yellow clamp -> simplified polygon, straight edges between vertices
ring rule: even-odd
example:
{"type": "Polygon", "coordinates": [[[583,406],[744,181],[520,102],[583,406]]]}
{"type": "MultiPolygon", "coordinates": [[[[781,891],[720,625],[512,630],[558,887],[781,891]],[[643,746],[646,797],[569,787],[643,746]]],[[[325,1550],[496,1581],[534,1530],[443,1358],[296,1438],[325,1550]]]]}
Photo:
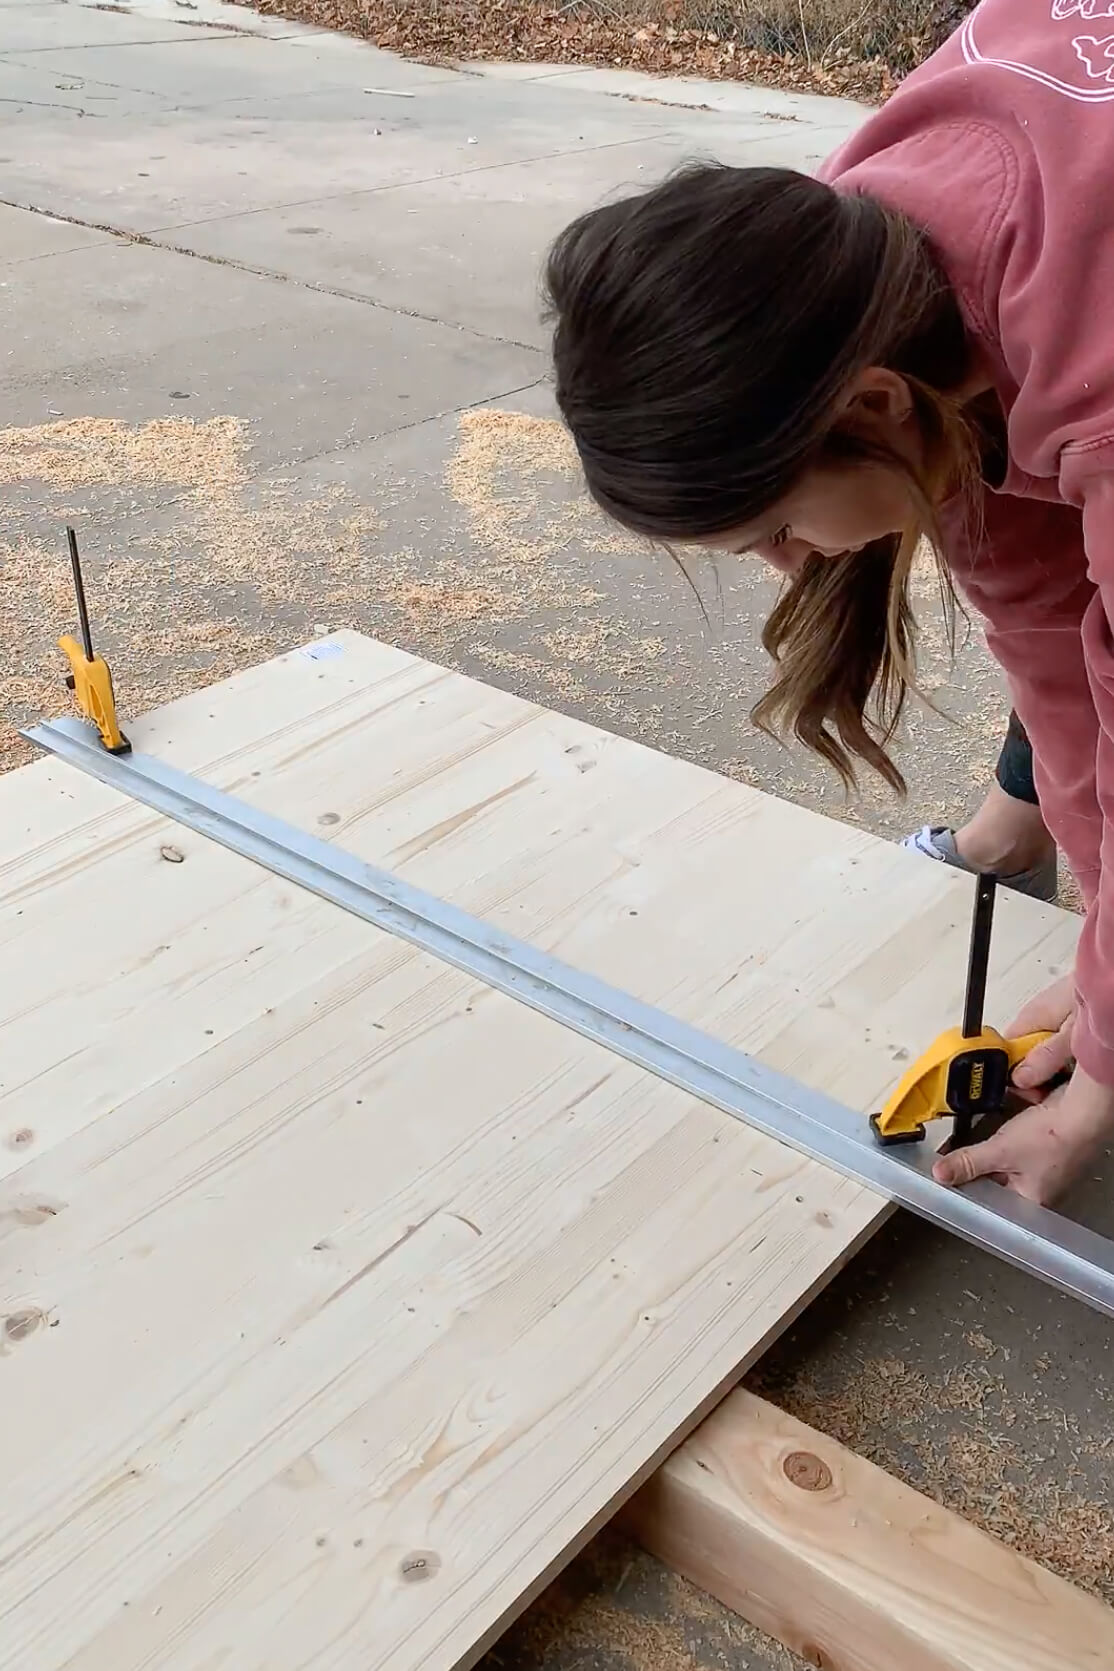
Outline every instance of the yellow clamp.
{"type": "Polygon", "coordinates": [[[1013,1039],[1006,1038],[995,1029],[985,1026],[977,1036],[965,1037],[959,1027],[945,1031],[907,1071],[879,1113],[871,1116],[871,1126],[882,1144],[917,1141],[924,1137],[926,1123],[937,1118],[999,1111],[1005,1101],[1014,1069],[1034,1048],[1052,1036],[1049,1032],[1037,1032],[1013,1039]]]}
{"type": "Polygon", "coordinates": [[[131,745],[121,731],[117,721],[115,700],[110,670],[101,656],[86,657],[82,646],[69,634],[58,639],[58,646],[66,656],[72,669],[65,682],[73,692],[80,712],[98,728],[104,748],[114,754],[130,753],[131,745]]]}

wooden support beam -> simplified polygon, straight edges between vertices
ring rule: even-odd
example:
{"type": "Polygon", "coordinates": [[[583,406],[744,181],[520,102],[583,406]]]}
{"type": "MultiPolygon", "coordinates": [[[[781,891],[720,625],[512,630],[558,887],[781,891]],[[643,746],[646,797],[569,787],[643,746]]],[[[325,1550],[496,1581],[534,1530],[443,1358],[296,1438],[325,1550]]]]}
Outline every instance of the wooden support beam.
{"type": "Polygon", "coordinates": [[[823,1671],[1113,1671],[1114,1611],[766,1401],[740,1390],[728,1397],[631,1500],[622,1519],[631,1536],[674,1569],[823,1671]]]}

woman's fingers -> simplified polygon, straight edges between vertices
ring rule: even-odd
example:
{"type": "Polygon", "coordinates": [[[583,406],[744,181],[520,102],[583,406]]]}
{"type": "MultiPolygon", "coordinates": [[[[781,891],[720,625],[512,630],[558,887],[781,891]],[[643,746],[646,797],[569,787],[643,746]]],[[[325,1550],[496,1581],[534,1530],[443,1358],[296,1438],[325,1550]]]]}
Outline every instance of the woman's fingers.
{"type": "Polygon", "coordinates": [[[1027,1002],[1006,1030],[1009,1037],[1022,1037],[1035,1031],[1057,1031],[1073,1013],[1075,1005],[1074,975],[1062,977],[1027,1002]]]}
{"type": "Polygon", "coordinates": [[[1048,1204],[1060,1198],[1085,1168],[1102,1137],[1091,1122],[1081,1122],[1069,1103],[1070,1088],[1057,1091],[1042,1103],[1019,1112],[989,1139],[937,1158],[932,1173],[938,1182],[953,1187],[961,1186],[986,1177],[1037,1203],[1048,1204]]]}
{"type": "Polygon", "coordinates": [[[1050,1038],[1039,1044],[1018,1064],[1013,1073],[1013,1083],[1019,1090],[1035,1090],[1046,1085],[1060,1073],[1068,1069],[1072,1060],[1072,1027],[1070,1021],[1065,1023],[1050,1038]]]}
{"type": "Polygon", "coordinates": [[[937,1158],[933,1167],[933,1175],[936,1181],[951,1187],[961,1187],[981,1177],[989,1177],[1000,1183],[1007,1182],[1007,1175],[1002,1166],[1001,1146],[998,1135],[983,1142],[967,1146],[937,1158]]]}
{"type": "Polygon", "coordinates": [[[1075,1005],[1074,974],[1068,974],[1059,978],[1025,1005],[1007,1030],[1007,1036],[1017,1039],[1034,1032],[1049,1032],[1051,1037],[1033,1049],[1013,1072],[1014,1087],[1023,1094],[1038,1092],[1071,1066],[1075,1005]]]}

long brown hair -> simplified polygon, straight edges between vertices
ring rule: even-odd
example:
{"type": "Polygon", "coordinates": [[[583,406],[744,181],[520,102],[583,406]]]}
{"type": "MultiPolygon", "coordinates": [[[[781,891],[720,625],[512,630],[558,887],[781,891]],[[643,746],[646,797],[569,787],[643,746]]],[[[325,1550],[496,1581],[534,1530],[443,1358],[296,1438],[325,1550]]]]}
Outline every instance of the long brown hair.
{"type": "MultiPolygon", "coordinates": [[[[593,498],[624,526],[659,540],[698,540],[755,522],[817,464],[880,464],[901,474],[909,492],[909,527],[842,560],[811,559],[788,584],[765,626],[762,641],[777,665],[774,681],[753,712],[763,728],[791,732],[853,782],[858,758],[900,789],[905,785],[888,752],[914,674],[915,631],[908,580],[918,542],[926,535],[940,553],[936,508],[947,492],[967,488],[978,465],[974,440],[954,391],[967,371],[969,351],[957,302],[925,237],[907,219],[866,196],[845,196],[795,171],[702,165],[687,167],[645,194],[595,210],[574,222],[555,242],[547,264],[559,406],[576,442],[593,498]],[[923,465],[916,467],[836,409],[856,373],[875,364],[900,372],[909,384],[922,439],[923,465]]],[[[941,561],[941,582],[949,605],[954,598],[941,561]]]]}

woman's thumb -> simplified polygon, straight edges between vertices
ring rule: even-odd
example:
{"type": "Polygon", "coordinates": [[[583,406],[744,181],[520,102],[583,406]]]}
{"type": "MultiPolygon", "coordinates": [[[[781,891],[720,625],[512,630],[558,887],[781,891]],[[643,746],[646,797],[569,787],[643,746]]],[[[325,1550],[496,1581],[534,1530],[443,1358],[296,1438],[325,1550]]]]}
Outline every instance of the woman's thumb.
{"type": "Polygon", "coordinates": [[[1039,1044],[1018,1064],[1012,1076],[1014,1084],[1020,1089],[1035,1090],[1045,1085],[1070,1066],[1072,1056],[1070,1027],[1065,1026],[1046,1040],[1039,1044]]]}
{"type": "Polygon", "coordinates": [[[1001,1173],[1000,1157],[996,1138],[992,1137],[984,1142],[963,1147],[948,1154],[939,1156],[933,1165],[933,1176],[937,1182],[952,1187],[962,1187],[978,1178],[1001,1173]]]}

